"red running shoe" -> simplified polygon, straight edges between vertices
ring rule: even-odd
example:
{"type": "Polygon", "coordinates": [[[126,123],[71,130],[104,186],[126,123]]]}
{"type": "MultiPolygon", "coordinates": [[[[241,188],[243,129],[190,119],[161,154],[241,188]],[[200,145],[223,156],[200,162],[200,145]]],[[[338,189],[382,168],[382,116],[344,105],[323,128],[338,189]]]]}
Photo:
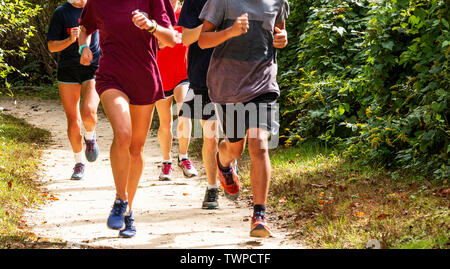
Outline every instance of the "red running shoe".
{"type": "Polygon", "coordinates": [[[173,169],[172,167],[172,163],[163,163],[163,165],[161,173],[159,176],[159,180],[162,181],[170,181],[172,178],[172,173],[173,169]]]}
{"type": "Polygon", "coordinates": [[[266,222],[264,214],[260,214],[254,213],[251,224],[251,228],[250,235],[252,237],[268,237],[272,236],[272,233],[266,222]]]}
{"type": "Polygon", "coordinates": [[[236,173],[233,168],[231,166],[229,171],[225,172],[220,169],[219,160],[219,154],[218,152],[216,156],[217,162],[217,166],[219,173],[220,182],[222,187],[223,187],[224,191],[226,197],[231,200],[235,200],[239,197],[240,189],[239,183],[239,179],[236,173]]]}

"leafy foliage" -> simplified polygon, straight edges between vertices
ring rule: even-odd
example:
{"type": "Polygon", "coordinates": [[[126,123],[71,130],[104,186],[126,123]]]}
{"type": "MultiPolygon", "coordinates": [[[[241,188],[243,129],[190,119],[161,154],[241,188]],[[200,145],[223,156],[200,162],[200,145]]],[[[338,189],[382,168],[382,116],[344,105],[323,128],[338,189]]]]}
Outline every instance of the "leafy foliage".
{"type": "Polygon", "coordinates": [[[30,44],[30,39],[34,37],[35,27],[30,22],[33,17],[37,15],[41,6],[32,4],[28,1],[10,0],[0,1],[0,38],[1,36],[0,45],[0,78],[9,89],[10,85],[6,79],[7,75],[15,71],[19,71],[16,67],[10,64],[8,60],[12,57],[17,57],[24,58],[27,50],[30,44]],[[12,37],[11,33],[15,33],[12,37]]]}
{"type": "MultiPolygon", "coordinates": [[[[423,171],[424,176],[442,179],[449,178],[450,166],[448,160],[449,146],[448,108],[450,81],[448,59],[450,50],[449,5],[447,1],[439,0],[356,1],[352,0],[338,1],[317,1],[293,3],[293,17],[308,18],[302,26],[303,33],[290,37],[291,49],[295,49],[295,56],[290,52],[282,52],[280,62],[280,83],[283,89],[282,106],[282,121],[286,146],[307,140],[318,139],[344,147],[345,155],[352,159],[379,166],[423,171]]],[[[288,31],[298,33],[301,29],[289,24],[288,31]]]]}

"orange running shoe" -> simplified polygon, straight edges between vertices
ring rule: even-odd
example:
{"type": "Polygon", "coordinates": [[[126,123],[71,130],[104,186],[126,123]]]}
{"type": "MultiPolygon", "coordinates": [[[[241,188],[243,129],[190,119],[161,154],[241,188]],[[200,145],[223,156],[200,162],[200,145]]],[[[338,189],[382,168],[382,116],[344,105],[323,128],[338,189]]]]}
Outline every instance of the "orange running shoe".
{"type": "Polygon", "coordinates": [[[230,167],[229,171],[225,172],[220,169],[219,160],[219,153],[217,153],[217,166],[219,173],[220,182],[222,187],[223,187],[224,191],[226,197],[231,200],[235,200],[239,197],[240,189],[239,183],[239,179],[236,173],[233,168],[234,167],[230,167]]]}
{"type": "Polygon", "coordinates": [[[252,218],[250,236],[253,237],[268,237],[272,236],[272,233],[266,222],[264,214],[254,212],[254,214],[252,218]]]}

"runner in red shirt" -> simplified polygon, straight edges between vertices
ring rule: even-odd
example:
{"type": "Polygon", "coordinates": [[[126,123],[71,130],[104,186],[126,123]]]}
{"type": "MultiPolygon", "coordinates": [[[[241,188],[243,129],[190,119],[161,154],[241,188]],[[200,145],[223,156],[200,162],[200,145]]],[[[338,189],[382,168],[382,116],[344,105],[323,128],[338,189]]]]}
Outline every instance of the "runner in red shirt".
{"type": "MultiPolygon", "coordinates": [[[[160,72],[166,98],[157,102],[156,105],[160,122],[158,133],[158,137],[163,156],[162,171],[159,177],[160,180],[171,180],[172,164],[171,151],[173,135],[172,131],[173,119],[172,105],[174,98],[177,105],[177,111],[178,113],[184,101],[189,88],[187,72],[187,47],[181,43],[172,48],[168,47],[162,48],[158,51],[157,61],[160,72]]],[[[179,116],[178,121],[177,131],[179,146],[178,164],[186,177],[192,177],[199,174],[188,157],[188,150],[192,126],[191,121],[187,118],[179,116]]],[[[170,0],[178,20],[181,10],[181,5],[178,0],[170,0]]],[[[178,32],[181,39],[182,27],[176,26],[173,28],[178,32]]]]}

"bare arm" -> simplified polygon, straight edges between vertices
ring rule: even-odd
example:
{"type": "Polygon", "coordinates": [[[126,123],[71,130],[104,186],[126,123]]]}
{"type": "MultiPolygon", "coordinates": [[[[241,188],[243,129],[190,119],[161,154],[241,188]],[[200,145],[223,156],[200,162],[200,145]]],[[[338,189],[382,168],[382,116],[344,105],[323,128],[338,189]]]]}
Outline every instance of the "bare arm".
{"type": "Polygon", "coordinates": [[[49,51],[53,53],[62,51],[64,50],[72,44],[75,43],[80,34],[80,29],[79,27],[71,28],[71,32],[69,37],[63,40],[54,40],[48,41],[48,47],[49,51]]]}
{"type": "Polygon", "coordinates": [[[188,47],[189,46],[194,43],[198,41],[203,25],[203,24],[195,28],[191,29],[183,27],[182,40],[183,44],[188,47]]]}
{"type": "Polygon", "coordinates": [[[199,47],[203,49],[212,48],[217,46],[234,37],[240,36],[241,35],[247,33],[248,29],[249,29],[248,14],[243,14],[235,20],[234,24],[228,28],[221,31],[216,32],[216,26],[210,22],[206,20],[204,21],[202,31],[200,35],[198,43],[199,43],[199,47]]]}
{"type": "MultiPolygon", "coordinates": [[[[160,42],[161,43],[165,45],[170,47],[174,47],[177,43],[176,31],[172,29],[163,27],[159,25],[158,24],[156,30],[153,34],[160,42]]],[[[143,30],[147,30],[153,27],[153,22],[151,21],[141,13],[139,12],[134,11],[133,14],[133,19],[132,19],[135,25],[139,28],[143,30]]]]}

